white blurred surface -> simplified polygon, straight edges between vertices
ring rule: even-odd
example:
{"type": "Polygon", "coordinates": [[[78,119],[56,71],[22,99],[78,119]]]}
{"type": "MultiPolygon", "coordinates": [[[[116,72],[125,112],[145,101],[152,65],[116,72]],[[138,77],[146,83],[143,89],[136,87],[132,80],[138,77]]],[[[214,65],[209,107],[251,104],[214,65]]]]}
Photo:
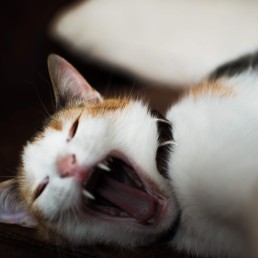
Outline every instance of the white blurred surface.
{"type": "Polygon", "coordinates": [[[79,2],[76,6],[61,11],[55,18],[50,29],[52,37],[63,44],[67,49],[82,57],[89,58],[115,66],[136,76],[156,82],[173,86],[186,87],[198,81],[218,65],[242,55],[258,49],[258,1],[238,0],[151,0],[91,0],[79,2]]]}

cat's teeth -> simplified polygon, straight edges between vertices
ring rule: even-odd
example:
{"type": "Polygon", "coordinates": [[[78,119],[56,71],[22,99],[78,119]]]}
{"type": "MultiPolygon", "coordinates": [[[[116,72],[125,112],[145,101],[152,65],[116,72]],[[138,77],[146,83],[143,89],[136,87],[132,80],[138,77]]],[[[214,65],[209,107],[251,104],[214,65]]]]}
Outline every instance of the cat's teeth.
{"type": "Polygon", "coordinates": [[[111,171],[111,170],[108,166],[103,163],[99,163],[97,166],[102,169],[107,171],[111,171]]]}
{"type": "Polygon", "coordinates": [[[91,200],[95,200],[95,197],[88,191],[84,189],[83,190],[82,192],[85,197],[91,200]]]}

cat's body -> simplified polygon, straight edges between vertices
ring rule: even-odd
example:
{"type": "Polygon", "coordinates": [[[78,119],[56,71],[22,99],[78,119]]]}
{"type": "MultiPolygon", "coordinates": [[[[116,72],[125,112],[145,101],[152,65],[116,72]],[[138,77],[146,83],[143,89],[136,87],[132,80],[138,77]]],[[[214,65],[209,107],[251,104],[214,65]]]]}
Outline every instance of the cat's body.
{"type": "Polygon", "coordinates": [[[17,180],[2,183],[0,219],[4,222],[38,226],[41,233],[47,238],[65,240],[72,244],[110,243],[128,247],[146,244],[161,238],[174,248],[192,253],[211,256],[248,257],[253,235],[251,226],[256,226],[256,220],[250,215],[256,212],[256,204],[251,203],[255,198],[258,173],[258,74],[249,58],[244,68],[229,65],[214,73],[202,83],[187,92],[183,98],[169,110],[165,119],[157,112],[151,112],[147,106],[138,101],[121,99],[113,100],[105,100],[87,84],[75,69],[60,57],[51,56],[49,60],[50,72],[59,111],[46,123],[45,127],[24,149],[20,171],[17,180]]]}
{"type": "Polygon", "coordinates": [[[248,69],[246,72],[233,78],[222,78],[217,82],[209,84],[207,88],[203,84],[199,90],[195,89],[184,99],[169,110],[167,117],[173,124],[173,134],[177,145],[170,158],[170,171],[176,197],[179,203],[182,212],[181,217],[181,224],[187,226],[180,228],[174,240],[181,247],[191,250],[203,250],[205,254],[214,255],[224,255],[230,250],[232,257],[247,257],[245,251],[249,247],[245,246],[246,234],[246,212],[252,212],[245,209],[252,190],[258,182],[258,162],[257,158],[258,148],[258,73],[248,69]]]}

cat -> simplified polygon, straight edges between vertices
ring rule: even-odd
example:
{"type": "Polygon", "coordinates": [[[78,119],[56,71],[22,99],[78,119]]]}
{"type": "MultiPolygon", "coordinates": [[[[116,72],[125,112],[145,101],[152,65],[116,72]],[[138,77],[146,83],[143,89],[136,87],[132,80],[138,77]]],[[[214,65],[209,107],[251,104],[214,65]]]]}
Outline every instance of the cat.
{"type": "Polygon", "coordinates": [[[73,66],[60,56],[51,53],[48,59],[49,72],[54,91],[57,110],[45,123],[43,129],[26,144],[23,151],[17,178],[0,183],[0,222],[5,223],[13,223],[28,227],[36,227],[43,239],[62,241],[64,244],[83,245],[102,243],[116,245],[129,248],[148,244],[161,239],[174,249],[185,251],[192,254],[214,257],[250,257],[256,223],[256,188],[258,177],[258,73],[257,67],[258,53],[243,57],[220,67],[200,83],[187,91],[181,99],[170,108],[165,117],[156,110],[152,110],[142,101],[124,98],[112,99],[104,99],[80,74],[73,66]]]}

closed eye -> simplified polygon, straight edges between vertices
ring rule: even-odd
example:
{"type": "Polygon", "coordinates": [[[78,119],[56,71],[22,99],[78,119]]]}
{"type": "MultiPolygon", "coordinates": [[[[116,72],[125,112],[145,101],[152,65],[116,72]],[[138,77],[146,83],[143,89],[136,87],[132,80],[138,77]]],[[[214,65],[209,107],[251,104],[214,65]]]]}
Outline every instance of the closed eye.
{"type": "Polygon", "coordinates": [[[36,189],[35,193],[34,194],[34,201],[43,193],[45,189],[49,182],[49,176],[45,177],[41,183],[40,183],[36,189]]]}
{"type": "Polygon", "coordinates": [[[79,117],[78,117],[73,124],[69,131],[69,136],[68,134],[67,142],[71,141],[75,135],[77,131],[79,123],[79,117]]]}

